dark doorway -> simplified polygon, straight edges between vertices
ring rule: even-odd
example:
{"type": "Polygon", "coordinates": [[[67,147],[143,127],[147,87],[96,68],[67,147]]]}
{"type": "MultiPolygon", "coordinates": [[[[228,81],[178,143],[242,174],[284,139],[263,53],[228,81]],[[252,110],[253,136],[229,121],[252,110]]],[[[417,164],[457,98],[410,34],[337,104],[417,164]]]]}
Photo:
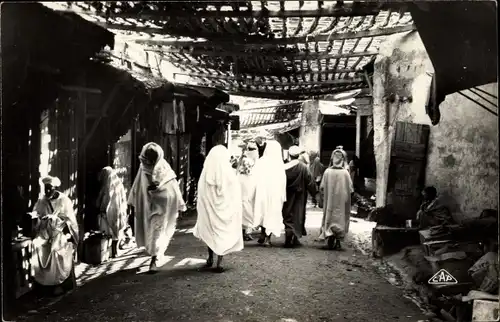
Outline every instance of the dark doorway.
{"type": "Polygon", "coordinates": [[[325,115],[322,126],[321,141],[321,162],[326,165],[328,164],[333,151],[337,146],[341,145],[347,153],[350,160],[352,159],[355,154],[356,148],[356,117],[348,115],[334,116],[325,115]]]}

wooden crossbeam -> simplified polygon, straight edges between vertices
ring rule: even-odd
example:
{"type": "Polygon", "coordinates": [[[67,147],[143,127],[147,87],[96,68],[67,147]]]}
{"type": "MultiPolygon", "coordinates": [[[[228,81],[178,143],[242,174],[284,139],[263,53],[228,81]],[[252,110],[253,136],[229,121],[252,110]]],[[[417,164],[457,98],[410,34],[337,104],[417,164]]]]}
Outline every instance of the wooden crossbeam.
{"type": "Polygon", "coordinates": [[[202,55],[213,57],[226,57],[233,56],[249,58],[268,57],[285,57],[299,60],[314,59],[323,59],[325,58],[334,59],[367,56],[376,56],[378,53],[374,51],[357,52],[351,53],[333,54],[325,52],[320,53],[310,52],[286,52],[282,53],[277,51],[263,52],[245,52],[226,50],[209,50],[201,49],[187,50],[175,48],[168,48],[158,49],[146,48],[143,50],[147,51],[165,53],[184,53],[197,56],[202,55]]]}
{"type": "MultiPolygon", "coordinates": [[[[350,73],[363,74],[363,70],[351,68],[349,69],[332,69],[317,71],[299,71],[295,72],[291,71],[282,73],[270,72],[266,74],[259,73],[253,74],[246,73],[242,74],[234,74],[239,76],[238,79],[247,80],[254,77],[257,74],[260,76],[275,77],[281,78],[282,77],[296,77],[309,74],[313,77],[315,75],[325,75],[345,73],[350,73]]],[[[201,74],[184,72],[177,72],[173,75],[184,75],[189,76],[193,75],[201,77],[206,77],[206,75],[214,77],[214,74],[210,74],[206,73],[201,74]]],[[[221,75],[217,78],[224,79],[233,79],[233,76],[225,75],[221,75]]],[[[189,62],[185,64],[189,67],[189,62]]]]}
{"type": "Polygon", "coordinates": [[[255,90],[233,89],[225,90],[228,94],[233,95],[252,97],[258,98],[273,99],[281,99],[296,100],[307,99],[313,97],[322,97],[328,95],[356,89],[365,88],[361,86],[358,87],[346,88],[326,90],[320,91],[307,91],[303,90],[299,91],[285,92],[255,90]]]}
{"type": "Polygon", "coordinates": [[[298,43],[313,42],[322,42],[349,39],[358,39],[370,37],[377,37],[384,36],[416,30],[415,24],[406,25],[387,28],[382,28],[370,30],[342,32],[329,35],[325,34],[310,36],[274,39],[257,39],[253,38],[246,41],[242,41],[237,37],[232,36],[225,39],[216,39],[207,41],[185,40],[140,39],[133,40],[137,43],[156,46],[195,47],[202,47],[220,45],[232,46],[236,45],[245,48],[275,48],[279,45],[293,45],[298,43]]]}
{"type": "Polygon", "coordinates": [[[346,4],[339,5],[313,10],[258,10],[236,11],[232,10],[228,11],[210,10],[186,10],[170,9],[164,13],[152,11],[132,12],[108,13],[108,15],[104,12],[95,12],[78,9],[89,14],[91,13],[103,17],[108,17],[128,19],[159,20],[164,20],[170,17],[185,18],[191,17],[202,18],[211,18],[215,17],[228,18],[287,18],[300,17],[304,18],[313,17],[337,17],[360,16],[376,15],[381,11],[387,10],[393,8],[401,8],[404,4],[382,2],[353,2],[346,4]]]}
{"type": "Polygon", "coordinates": [[[350,84],[354,84],[366,81],[363,77],[342,79],[315,81],[304,82],[302,81],[298,83],[294,82],[290,82],[270,83],[263,81],[255,81],[241,77],[222,76],[203,74],[186,74],[191,77],[196,78],[217,79],[224,80],[236,83],[245,83],[249,85],[260,86],[258,85],[281,86],[295,86],[318,85],[329,85],[350,84]]]}
{"type": "Polygon", "coordinates": [[[96,88],[91,88],[74,85],[62,85],[59,87],[63,90],[73,92],[77,92],[95,94],[101,94],[102,92],[100,89],[96,88]]]}

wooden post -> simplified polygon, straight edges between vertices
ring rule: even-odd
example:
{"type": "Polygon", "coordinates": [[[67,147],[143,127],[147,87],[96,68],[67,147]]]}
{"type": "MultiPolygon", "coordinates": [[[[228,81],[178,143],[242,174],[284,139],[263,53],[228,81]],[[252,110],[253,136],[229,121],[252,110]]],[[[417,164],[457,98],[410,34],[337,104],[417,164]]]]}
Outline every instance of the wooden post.
{"type": "Polygon", "coordinates": [[[230,150],[231,148],[231,121],[228,122],[227,131],[227,137],[226,142],[227,140],[227,149],[230,150]]]}
{"type": "MultiPolygon", "coordinates": [[[[77,210],[77,220],[79,228],[79,240],[77,248],[77,262],[79,262],[83,254],[83,238],[85,230],[84,223],[85,202],[86,188],[86,147],[80,148],[80,133],[82,138],[86,135],[87,113],[87,104],[86,95],[82,92],[77,92],[79,111],[83,121],[78,123],[82,125],[81,131],[77,131],[78,135],[76,139],[76,148],[78,155],[77,161],[78,165],[77,178],[77,197],[78,201],[77,210]]],[[[81,78],[81,82],[84,87],[86,84],[86,75],[85,71],[82,71],[81,78]]]]}
{"type": "Polygon", "coordinates": [[[356,150],[355,154],[359,159],[360,157],[360,146],[362,138],[361,137],[362,133],[361,128],[362,124],[361,120],[361,116],[359,112],[357,112],[356,117],[356,150]]]}

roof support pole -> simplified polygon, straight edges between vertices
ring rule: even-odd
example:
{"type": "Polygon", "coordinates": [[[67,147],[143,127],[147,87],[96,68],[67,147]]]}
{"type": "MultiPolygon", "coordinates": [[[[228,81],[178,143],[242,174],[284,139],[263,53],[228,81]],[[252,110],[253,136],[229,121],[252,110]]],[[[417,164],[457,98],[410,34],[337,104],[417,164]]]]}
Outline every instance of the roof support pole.
{"type": "Polygon", "coordinates": [[[101,116],[97,119],[95,121],[91,129],[86,136],[80,147],[80,150],[85,150],[90,140],[93,136],[99,125],[102,119],[106,114],[109,107],[113,101],[116,95],[121,84],[117,83],[113,88],[111,92],[104,103],[101,108],[101,116]]]}

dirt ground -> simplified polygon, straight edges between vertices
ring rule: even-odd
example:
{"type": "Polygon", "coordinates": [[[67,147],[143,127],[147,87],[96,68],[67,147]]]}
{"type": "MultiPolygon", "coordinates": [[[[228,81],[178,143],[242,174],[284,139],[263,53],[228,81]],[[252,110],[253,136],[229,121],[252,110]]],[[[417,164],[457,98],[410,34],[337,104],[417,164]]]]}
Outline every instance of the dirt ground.
{"type": "Polygon", "coordinates": [[[226,272],[219,274],[209,271],[200,271],[206,256],[206,247],[189,232],[195,221],[189,218],[182,221],[166,255],[170,256],[160,272],[154,275],[146,274],[137,269],[148,264],[148,257],[135,254],[124,255],[116,260],[100,267],[80,267],[78,271],[80,287],[72,292],[19,317],[18,321],[198,321],[238,322],[243,321],[297,321],[301,322],[312,321],[425,321],[425,315],[409,300],[403,296],[403,290],[394,283],[388,281],[370,259],[348,245],[345,251],[328,251],[320,248],[324,245],[314,240],[318,236],[321,212],[309,208],[307,219],[308,236],[303,238],[304,247],[294,249],[283,249],[284,235],[276,240],[273,248],[260,247],[256,241],[247,242],[243,251],[225,257],[226,272]]]}

